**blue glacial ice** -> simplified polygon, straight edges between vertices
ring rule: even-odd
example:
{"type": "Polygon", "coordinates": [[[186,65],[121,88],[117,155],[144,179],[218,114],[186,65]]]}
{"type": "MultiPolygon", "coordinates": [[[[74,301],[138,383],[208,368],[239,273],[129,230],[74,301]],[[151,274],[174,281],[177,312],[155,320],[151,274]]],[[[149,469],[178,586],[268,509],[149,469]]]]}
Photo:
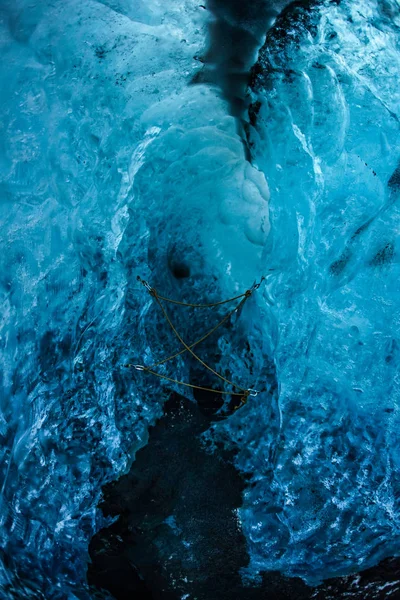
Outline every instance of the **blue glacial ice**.
{"type": "Polygon", "coordinates": [[[299,10],[284,25],[289,34],[283,39],[281,30],[273,32],[260,52],[259,67],[253,73],[253,108],[256,126],[250,128],[255,162],[266,175],[271,194],[269,210],[271,226],[264,269],[269,270],[268,289],[272,327],[263,328],[263,336],[271,342],[279,393],[280,432],[272,460],[266,453],[269,423],[260,423],[257,408],[249,408],[240,435],[231,423],[225,426],[244,446],[238,464],[253,475],[253,485],[248,489],[241,514],[251,553],[250,572],[268,568],[300,576],[313,585],[320,579],[369,567],[385,557],[398,554],[400,497],[399,410],[399,316],[400,278],[398,234],[399,226],[400,95],[397,83],[400,70],[399,38],[400,10],[398,2],[371,2],[324,3],[307,13],[299,10]]]}
{"type": "MultiPolygon", "coordinates": [[[[247,304],[233,332],[226,332],[204,352],[218,370],[233,374],[244,385],[267,390],[219,425],[209,435],[237,448],[237,466],[252,476],[239,514],[252,560],[245,577],[270,569],[300,576],[313,585],[325,577],[359,570],[398,552],[399,480],[399,268],[398,263],[399,125],[399,6],[396,0],[333,3],[326,1],[290,20],[284,40],[274,29],[261,50],[250,97],[256,118],[249,128],[253,166],[246,159],[245,148],[228,105],[215,86],[191,84],[206,44],[210,15],[193,0],[49,1],[37,3],[0,1],[1,85],[0,205],[2,230],[0,260],[1,343],[0,432],[1,437],[0,586],[10,597],[90,598],[85,586],[88,540],[104,522],[97,506],[101,485],[127,470],[137,450],[147,442],[147,428],[160,415],[171,386],[123,367],[128,362],[152,362],[176,347],[153,303],[136,281],[138,273],[167,295],[190,301],[213,301],[242,292],[264,273],[267,283],[247,304]]],[[[202,377],[189,359],[163,366],[164,375],[186,380],[202,377]]],[[[173,313],[185,338],[204,326],[204,314],[187,320],[173,313]]]]}
{"type": "MultiPolygon", "coordinates": [[[[128,361],[151,360],[151,354],[175,342],[160,331],[160,318],[136,280],[137,273],[148,278],[167,294],[189,298],[219,298],[249,285],[260,271],[260,260],[269,229],[267,202],[269,193],[264,175],[245,160],[242,142],[217,90],[189,85],[200,64],[193,59],[205,43],[208,14],[193,1],[162,3],[53,2],[1,4],[2,90],[1,215],[1,408],[0,417],[2,481],[1,493],[1,588],[19,598],[35,587],[48,598],[65,597],[84,586],[88,540],[103,522],[96,508],[102,484],[128,469],[136,450],[146,443],[148,425],[161,415],[166,389],[123,368],[128,361]],[[190,265],[190,284],[183,287],[172,273],[190,265]]],[[[188,377],[185,362],[164,371],[188,377]]]]}

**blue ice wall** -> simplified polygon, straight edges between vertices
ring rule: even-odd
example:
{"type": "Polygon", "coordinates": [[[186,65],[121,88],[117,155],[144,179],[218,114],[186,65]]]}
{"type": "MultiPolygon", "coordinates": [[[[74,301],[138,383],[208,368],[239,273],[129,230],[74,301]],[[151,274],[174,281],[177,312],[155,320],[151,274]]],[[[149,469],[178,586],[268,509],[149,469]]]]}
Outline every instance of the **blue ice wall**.
{"type": "MultiPolygon", "coordinates": [[[[128,225],[141,219],[134,207],[133,179],[143,161],[144,147],[153,134],[139,119],[147,108],[172,93],[176,96],[197,64],[191,58],[198,48],[205,12],[189,3],[169,3],[169,10],[154,2],[148,8],[147,3],[51,2],[1,2],[1,91],[0,217],[2,228],[0,260],[0,290],[1,390],[0,394],[1,478],[0,544],[4,565],[0,572],[0,587],[8,597],[27,598],[31,588],[47,598],[74,598],[73,589],[81,590],[85,577],[88,542],[98,523],[96,509],[101,484],[126,469],[136,449],[145,443],[148,423],[161,413],[161,394],[141,391],[120,365],[141,348],[138,338],[139,296],[133,292],[138,265],[147,264],[128,225]]],[[[149,235],[144,223],[140,235],[149,235]]]]}
{"type": "MultiPolygon", "coordinates": [[[[0,216],[2,227],[0,260],[1,344],[0,434],[1,438],[0,587],[8,596],[23,598],[33,590],[47,598],[84,597],[88,541],[102,522],[97,506],[102,484],[127,470],[136,450],[146,443],[148,426],[161,414],[167,387],[123,367],[127,362],[149,362],[176,347],[144,289],[138,286],[136,275],[144,276],[168,295],[199,301],[223,298],[245,289],[259,273],[262,251],[269,229],[267,202],[269,191],[263,174],[246,162],[242,140],[236,134],[236,124],[215,88],[189,85],[200,64],[196,58],[206,41],[207,12],[191,0],[184,2],[85,2],[1,3],[1,94],[0,216]],[[192,277],[180,282],[173,274],[184,263],[192,277]]],[[[182,361],[164,368],[164,373],[189,379],[191,369],[182,361]]],[[[196,322],[182,326],[182,335],[196,330],[196,322]]]]}
{"type": "Polygon", "coordinates": [[[254,126],[251,131],[255,163],[265,172],[270,188],[270,235],[265,267],[271,270],[268,280],[270,315],[274,325],[263,328],[264,338],[271,341],[279,390],[280,429],[272,463],[265,451],[271,428],[258,422],[260,412],[250,407],[240,440],[244,447],[238,463],[253,474],[253,486],[248,490],[241,515],[252,554],[251,569],[279,569],[313,583],[325,577],[358,570],[399,552],[399,356],[400,341],[399,300],[400,296],[399,227],[400,96],[398,80],[400,70],[399,35],[400,16],[398,2],[324,3],[308,11],[296,10],[266,39],[253,80],[254,126]]]}

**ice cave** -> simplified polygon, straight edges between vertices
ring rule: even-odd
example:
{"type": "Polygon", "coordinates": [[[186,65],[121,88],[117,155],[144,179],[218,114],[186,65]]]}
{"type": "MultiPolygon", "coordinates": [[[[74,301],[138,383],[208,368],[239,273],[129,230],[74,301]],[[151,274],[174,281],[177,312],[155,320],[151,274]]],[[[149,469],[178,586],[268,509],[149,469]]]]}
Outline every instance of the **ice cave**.
{"type": "Polygon", "coordinates": [[[400,599],[400,206],[400,0],[175,0],[0,0],[0,588],[0,600],[281,600],[400,599]]]}

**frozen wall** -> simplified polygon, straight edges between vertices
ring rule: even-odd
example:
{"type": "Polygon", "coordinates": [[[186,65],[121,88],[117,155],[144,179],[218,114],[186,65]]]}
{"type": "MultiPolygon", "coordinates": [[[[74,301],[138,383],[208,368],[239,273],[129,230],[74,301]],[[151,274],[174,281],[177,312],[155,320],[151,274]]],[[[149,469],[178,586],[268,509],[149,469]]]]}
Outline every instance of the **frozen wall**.
{"type": "Polygon", "coordinates": [[[274,325],[263,329],[273,348],[282,423],[272,465],[265,457],[264,439],[270,430],[266,423],[264,432],[256,425],[257,417],[248,408],[252,431],[244,434],[246,447],[238,463],[254,474],[254,484],[247,493],[242,516],[252,555],[251,569],[281,569],[288,574],[303,576],[309,583],[376,564],[383,557],[398,554],[399,540],[399,305],[399,176],[400,142],[399,129],[400,97],[397,83],[400,66],[399,41],[399,2],[359,2],[324,3],[305,10],[301,7],[283,16],[260,52],[259,62],[253,72],[252,141],[255,161],[266,175],[271,190],[270,209],[271,230],[265,268],[272,269],[268,281],[270,312],[274,325]]]}

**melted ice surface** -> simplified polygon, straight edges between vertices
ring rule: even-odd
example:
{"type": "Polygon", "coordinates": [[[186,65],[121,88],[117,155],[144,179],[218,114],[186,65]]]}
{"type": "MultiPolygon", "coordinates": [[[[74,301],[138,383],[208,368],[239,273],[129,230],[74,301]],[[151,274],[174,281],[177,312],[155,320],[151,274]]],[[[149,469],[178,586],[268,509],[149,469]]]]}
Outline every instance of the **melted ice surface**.
{"type": "MultiPolygon", "coordinates": [[[[209,14],[194,1],[44,1],[35,6],[21,0],[1,7],[2,78],[0,156],[1,221],[0,284],[1,387],[0,404],[1,466],[0,559],[4,561],[0,586],[19,599],[39,588],[46,598],[83,598],[88,539],[104,523],[96,509],[101,484],[127,470],[136,450],[146,443],[148,426],[160,415],[168,386],[122,367],[128,361],[149,363],[177,348],[150,299],[135,280],[138,273],[167,295],[190,301],[216,301],[243,291],[264,273],[268,282],[247,304],[238,322],[205,351],[208,362],[244,385],[266,390],[213,432],[238,448],[237,465],[252,476],[240,515],[252,558],[247,575],[274,568],[311,582],[367,566],[398,551],[399,475],[398,431],[399,299],[398,235],[399,153],[399,8],[397,0],[327,3],[312,10],[309,17],[287,23],[284,38],[271,38],[260,54],[261,71],[252,89],[259,112],[251,136],[256,167],[248,164],[235,122],[215,87],[191,84],[206,37],[209,14]]],[[[190,320],[173,312],[182,334],[189,340],[215,323],[199,315],[190,320]]],[[[189,359],[163,367],[165,375],[188,380],[194,375],[189,359]]]]}

